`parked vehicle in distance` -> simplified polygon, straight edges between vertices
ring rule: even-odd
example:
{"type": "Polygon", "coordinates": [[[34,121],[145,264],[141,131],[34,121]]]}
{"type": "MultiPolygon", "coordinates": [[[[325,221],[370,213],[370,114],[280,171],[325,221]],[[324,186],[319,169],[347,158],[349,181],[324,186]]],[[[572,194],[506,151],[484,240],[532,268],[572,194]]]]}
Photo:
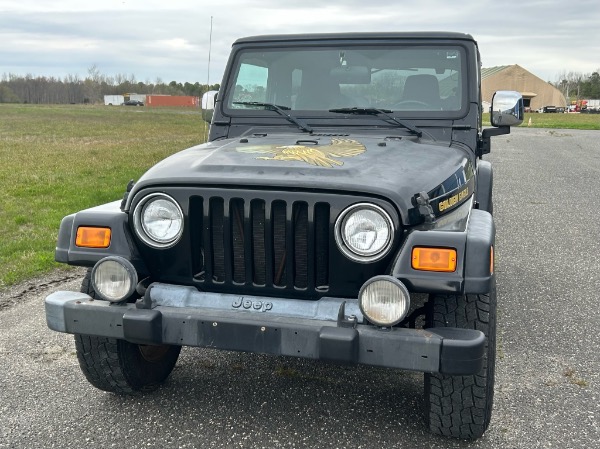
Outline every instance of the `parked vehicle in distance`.
{"type": "Polygon", "coordinates": [[[128,106],[144,106],[144,104],[142,101],[136,100],[131,100],[131,99],[122,103],[123,105],[128,106]]]}
{"type": "Polygon", "coordinates": [[[119,105],[124,104],[122,103],[126,100],[125,99],[123,95],[104,95],[104,104],[108,106],[119,105]]]}
{"type": "Polygon", "coordinates": [[[543,108],[543,112],[546,113],[556,113],[558,112],[558,108],[555,106],[544,106],[543,108]]]}

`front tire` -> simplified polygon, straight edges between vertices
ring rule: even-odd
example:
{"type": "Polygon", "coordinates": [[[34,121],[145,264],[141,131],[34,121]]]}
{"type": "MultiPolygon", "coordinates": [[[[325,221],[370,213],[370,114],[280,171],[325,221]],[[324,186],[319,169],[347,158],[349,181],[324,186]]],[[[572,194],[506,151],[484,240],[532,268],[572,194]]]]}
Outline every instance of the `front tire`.
{"type": "MultiPolygon", "coordinates": [[[[79,334],[74,335],[77,356],[81,369],[89,382],[98,389],[118,394],[130,394],[155,390],[164,382],[173,369],[180,353],[181,346],[159,345],[140,345],[118,339],[79,334]]],[[[87,271],[80,290],[92,297],[96,296],[91,284],[91,270],[87,271]]]]}
{"type": "Polygon", "coordinates": [[[482,330],[486,337],[486,346],[483,367],[478,374],[466,376],[451,376],[438,373],[425,374],[425,392],[426,420],[430,431],[436,434],[463,439],[473,440],[481,437],[488,427],[491,419],[494,389],[496,344],[496,292],[495,281],[489,294],[473,295],[432,295],[429,300],[426,316],[427,327],[452,327],[482,330]]]}

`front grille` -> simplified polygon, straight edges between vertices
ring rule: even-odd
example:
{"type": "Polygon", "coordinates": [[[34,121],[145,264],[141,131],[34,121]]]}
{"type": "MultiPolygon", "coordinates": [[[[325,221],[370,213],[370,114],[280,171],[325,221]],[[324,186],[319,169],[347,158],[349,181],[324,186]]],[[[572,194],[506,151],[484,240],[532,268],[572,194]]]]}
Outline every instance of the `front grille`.
{"type": "Polygon", "coordinates": [[[326,292],[329,287],[329,249],[330,207],[328,203],[308,200],[289,202],[274,198],[243,198],[219,196],[202,197],[194,195],[190,200],[190,217],[194,281],[199,284],[225,286],[230,291],[237,291],[236,286],[268,287],[320,293],[326,292]]]}

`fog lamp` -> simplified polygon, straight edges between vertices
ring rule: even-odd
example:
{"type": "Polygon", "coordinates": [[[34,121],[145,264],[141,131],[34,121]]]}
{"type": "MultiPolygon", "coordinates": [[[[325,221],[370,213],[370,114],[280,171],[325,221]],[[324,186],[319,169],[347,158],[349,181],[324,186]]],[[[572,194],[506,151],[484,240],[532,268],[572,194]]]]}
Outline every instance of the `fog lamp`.
{"type": "Polygon", "coordinates": [[[393,326],[403,320],[409,310],[410,304],[410,296],[408,290],[402,282],[397,279],[390,276],[377,276],[367,281],[362,287],[359,293],[359,302],[360,308],[364,316],[372,323],[381,326],[393,326]]]}
{"type": "Polygon", "coordinates": [[[121,257],[115,256],[110,256],[100,260],[93,268],[91,278],[93,289],[100,298],[112,302],[119,302],[128,298],[134,293],[138,280],[137,273],[131,262],[121,257]]]}

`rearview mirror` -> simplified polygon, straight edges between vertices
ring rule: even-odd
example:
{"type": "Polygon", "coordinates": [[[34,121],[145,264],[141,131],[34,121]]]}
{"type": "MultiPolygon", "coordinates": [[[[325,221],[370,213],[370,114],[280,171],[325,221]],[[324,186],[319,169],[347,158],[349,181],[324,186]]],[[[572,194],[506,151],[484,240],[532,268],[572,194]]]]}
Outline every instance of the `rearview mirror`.
{"type": "Polygon", "coordinates": [[[512,91],[496,91],[492,99],[491,112],[491,124],[496,127],[503,126],[515,126],[522,123],[524,115],[524,108],[522,96],[518,92],[512,91]]]}
{"type": "Polygon", "coordinates": [[[371,72],[369,68],[364,66],[342,66],[331,69],[330,74],[333,80],[334,80],[339,84],[367,84],[371,83],[371,72]]]}

